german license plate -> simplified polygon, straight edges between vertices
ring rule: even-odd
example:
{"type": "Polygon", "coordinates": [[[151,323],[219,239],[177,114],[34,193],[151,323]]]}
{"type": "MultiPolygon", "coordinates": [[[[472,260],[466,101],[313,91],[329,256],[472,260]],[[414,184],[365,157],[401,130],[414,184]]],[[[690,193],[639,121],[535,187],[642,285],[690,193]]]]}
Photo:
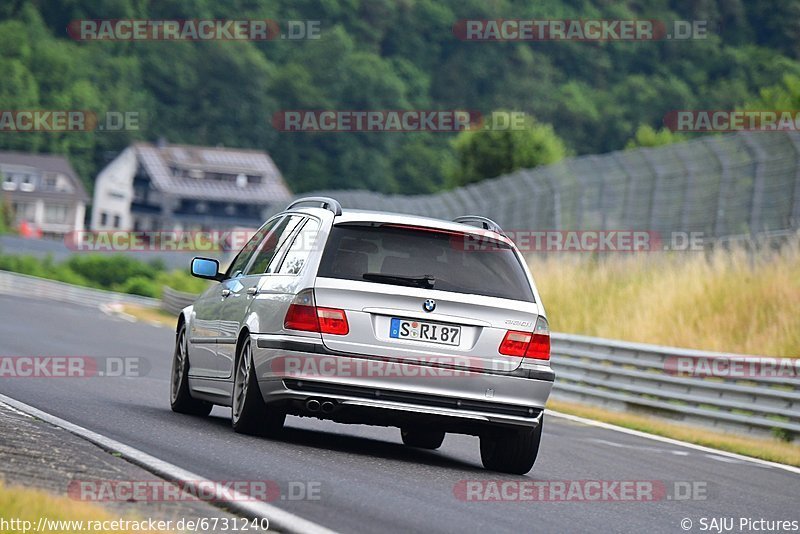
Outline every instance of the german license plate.
{"type": "Polygon", "coordinates": [[[408,339],[433,343],[452,345],[459,345],[460,339],[461,327],[415,320],[410,320],[398,318],[391,318],[390,337],[398,339],[408,339]]]}

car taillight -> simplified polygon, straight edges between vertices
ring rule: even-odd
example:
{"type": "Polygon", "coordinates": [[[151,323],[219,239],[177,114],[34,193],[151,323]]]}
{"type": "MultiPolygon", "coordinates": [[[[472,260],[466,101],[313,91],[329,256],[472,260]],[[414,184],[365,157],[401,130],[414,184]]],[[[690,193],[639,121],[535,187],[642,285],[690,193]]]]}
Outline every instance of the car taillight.
{"type": "Polygon", "coordinates": [[[549,325],[547,321],[544,317],[540,316],[537,321],[530,343],[525,353],[525,357],[535,359],[546,360],[550,360],[550,336],[549,325]]]}
{"type": "Polygon", "coordinates": [[[524,356],[531,339],[531,334],[527,332],[515,331],[507,331],[507,332],[499,348],[499,352],[502,354],[512,356],[524,356]]]}
{"type": "Polygon", "coordinates": [[[317,319],[316,307],[312,306],[300,305],[291,303],[284,320],[284,327],[288,329],[317,332],[320,332],[318,317],[317,319]]]}
{"type": "Polygon", "coordinates": [[[284,321],[284,328],[288,329],[340,335],[346,335],[350,330],[344,310],[330,308],[316,307],[312,290],[308,289],[302,291],[294,298],[287,311],[284,321]]]}
{"type": "Polygon", "coordinates": [[[349,331],[349,327],[344,310],[318,307],[317,310],[317,316],[319,320],[320,332],[324,333],[340,335],[346,335],[349,331]]]}
{"type": "Polygon", "coordinates": [[[546,319],[540,316],[537,321],[533,333],[508,330],[498,350],[502,355],[514,356],[544,360],[549,360],[550,356],[550,339],[549,326],[546,319]]]}

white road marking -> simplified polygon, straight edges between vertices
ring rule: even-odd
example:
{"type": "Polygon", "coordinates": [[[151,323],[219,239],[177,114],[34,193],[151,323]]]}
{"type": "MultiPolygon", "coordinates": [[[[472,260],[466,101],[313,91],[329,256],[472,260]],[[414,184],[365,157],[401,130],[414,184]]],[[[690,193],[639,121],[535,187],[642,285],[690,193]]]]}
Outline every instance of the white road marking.
{"type": "Polygon", "coordinates": [[[678,450],[671,450],[645,446],[639,446],[620,443],[601,439],[591,438],[586,440],[592,442],[599,443],[614,447],[639,450],[657,453],[664,453],[682,456],[688,456],[690,453],[686,451],[678,450]]]}
{"type": "Polygon", "coordinates": [[[701,451],[718,456],[734,459],[747,463],[757,464],[762,467],[781,469],[796,474],[800,474],[800,468],[788,465],[750,457],[738,454],[661,436],[647,433],[581,417],[563,413],[547,409],[545,414],[555,417],[575,422],[619,432],[674,445],[701,451]]]}
{"type": "Polygon", "coordinates": [[[0,393],[0,402],[20,411],[54,425],[91,442],[108,451],[117,453],[130,461],[167,480],[180,482],[186,486],[195,489],[199,486],[206,488],[211,484],[215,489],[215,496],[219,502],[224,502],[226,508],[244,516],[266,518],[270,523],[270,530],[274,527],[289,533],[334,534],[336,532],[313,522],[264,502],[255,502],[245,495],[227,490],[220,484],[206,479],[134,448],[11,398],[0,393]],[[233,500],[228,500],[227,495],[233,495],[233,500]]]}

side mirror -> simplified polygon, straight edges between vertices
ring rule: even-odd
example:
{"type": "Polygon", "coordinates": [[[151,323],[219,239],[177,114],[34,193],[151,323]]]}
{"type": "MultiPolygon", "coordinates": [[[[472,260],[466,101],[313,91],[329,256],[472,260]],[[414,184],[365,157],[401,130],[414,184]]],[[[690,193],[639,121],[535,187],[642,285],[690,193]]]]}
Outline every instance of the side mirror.
{"type": "Polygon", "coordinates": [[[191,274],[196,277],[210,280],[221,281],[223,277],[223,274],[219,273],[219,261],[213,259],[197,257],[192,259],[191,266],[191,274]]]}

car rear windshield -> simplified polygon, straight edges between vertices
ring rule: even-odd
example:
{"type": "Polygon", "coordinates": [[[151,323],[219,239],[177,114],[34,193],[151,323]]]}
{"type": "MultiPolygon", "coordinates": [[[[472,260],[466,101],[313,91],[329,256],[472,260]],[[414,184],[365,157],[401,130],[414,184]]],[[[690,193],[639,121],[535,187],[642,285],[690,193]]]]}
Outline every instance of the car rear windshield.
{"type": "Polygon", "coordinates": [[[424,228],[385,224],[380,226],[352,225],[339,225],[333,227],[325,248],[318,275],[322,277],[433,288],[439,290],[533,302],[534,298],[528,279],[516,254],[507,244],[492,240],[489,247],[483,237],[478,236],[479,242],[472,235],[424,228]]]}

